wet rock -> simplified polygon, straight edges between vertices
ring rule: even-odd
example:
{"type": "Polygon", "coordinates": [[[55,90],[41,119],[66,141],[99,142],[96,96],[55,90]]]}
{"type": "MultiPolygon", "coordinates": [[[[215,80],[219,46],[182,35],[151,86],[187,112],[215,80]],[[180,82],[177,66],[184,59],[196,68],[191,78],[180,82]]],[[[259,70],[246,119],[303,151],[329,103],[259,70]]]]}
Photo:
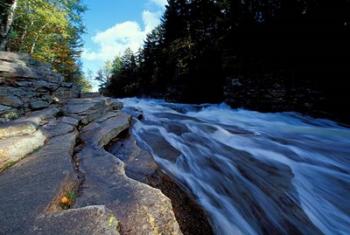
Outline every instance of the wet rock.
{"type": "Polygon", "coordinates": [[[136,108],[125,107],[123,111],[127,113],[133,117],[137,119],[141,120],[143,119],[143,115],[142,111],[136,108]]]}
{"type": "Polygon", "coordinates": [[[82,208],[73,209],[55,214],[46,215],[39,218],[37,220],[34,227],[30,233],[30,234],[41,235],[54,234],[61,235],[65,234],[76,235],[119,235],[119,222],[116,218],[111,211],[104,206],[90,206],[82,208]]]}
{"type": "Polygon", "coordinates": [[[119,135],[118,137],[111,142],[109,146],[106,147],[107,151],[111,153],[124,162],[127,176],[138,181],[145,183],[150,184],[149,177],[155,174],[159,168],[152,156],[146,151],[138,147],[136,141],[130,133],[126,132],[124,136],[119,135]]]}
{"type": "Polygon", "coordinates": [[[109,105],[111,106],[112,110],[121,110],[123,108],[123,104],[120,102],[116,100],[112,99],[111,98],[109,105]]]}

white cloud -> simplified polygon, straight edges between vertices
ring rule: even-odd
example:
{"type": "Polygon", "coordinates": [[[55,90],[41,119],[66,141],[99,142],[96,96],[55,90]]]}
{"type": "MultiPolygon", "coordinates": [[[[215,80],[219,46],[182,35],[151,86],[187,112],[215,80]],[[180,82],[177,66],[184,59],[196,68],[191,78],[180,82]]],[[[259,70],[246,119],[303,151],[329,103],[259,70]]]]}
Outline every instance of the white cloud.
{"type": "Polygon", "coordinates": [[[86,48],[85,49],[82,55],[83,59],[90,61],[104,61],[113,59],[116,55],[121,54],[128,48],[130,48],[135,52],[141,47],[145,39],[147,34],[151,32],[160,22],[161,12],[153,12],[146,10],[142,12],[143,20],[143,30],[137,22],[133,21],[128,21],[116,24],[113,27],[109,28],[102,32],[97,33],[96,35],[92,37],[92,41],[97,45],[98,50],[93,50],[86,48]]]}
{"type": "Polygon", "coordinates": [[[167,0],[151,0],[151,2],[161,7],[165,7],[166,3],[167,5],[167,0]]]}
{"type": "Polygon", "coordinates": [[[143,31],[147,34],[149,33],[160,24],[161,12],[153,12],[146,10],[144,11],[143,12],[143,19],[145,30],[143,31]]]}

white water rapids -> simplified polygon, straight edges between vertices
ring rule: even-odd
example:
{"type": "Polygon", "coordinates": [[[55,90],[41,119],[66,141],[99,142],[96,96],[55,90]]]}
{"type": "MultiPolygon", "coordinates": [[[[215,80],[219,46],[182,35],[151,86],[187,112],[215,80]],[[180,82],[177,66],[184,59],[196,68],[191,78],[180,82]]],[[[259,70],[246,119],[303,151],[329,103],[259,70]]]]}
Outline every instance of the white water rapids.
{"type": "Polygon", "coordinates": [[[306,117],[293,113],[264,113],[232,109],[225,105],[185,105],[168,103],[163,101],[131,98],[121,100],[129,113],[142,112],[144,118],[135,122],[133,133],[141,146],[150,151],[162,169],[185,188],[205,210],[215,233],[219,235],[254,234],[350,234],[350,129],[338,125],[334,122],[306,117]]]}

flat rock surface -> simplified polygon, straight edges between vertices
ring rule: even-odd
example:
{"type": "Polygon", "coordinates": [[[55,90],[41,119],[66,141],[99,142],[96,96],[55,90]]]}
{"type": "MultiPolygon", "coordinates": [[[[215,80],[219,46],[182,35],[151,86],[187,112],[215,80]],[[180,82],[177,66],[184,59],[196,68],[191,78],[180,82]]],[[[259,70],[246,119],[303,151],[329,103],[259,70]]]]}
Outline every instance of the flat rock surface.
{"type": "Polygon", "coordinates": [[[121,108],[121,103],[119,102],[113,101],[109,98],[103,97],[98,97],[96,98],[90,98],[72,99],[67,103],[64,109],[66,116],[69,116],[79,120],[83,124],[85,125],[93,121],[102,117],[111,110],[121,108]]]}
{"type": "Polygon", "coordinates": [[[0,124],[0,139],[8,138],[10,137],[19,136],[23,135],[30,134],[34,133],[38,128],[38,126],[31,122],[27,122],[8,123],[0,124]]]}
{"type": "Polygon", "coordinates": [[[44,145],[47,137],[43,133],[40,129],[32,134],[20,136],[13,137],[6,139],[0,140],[0,172],[5,167],[19,160],[44,145]]]}
{"type": "Polygon", "coordinates": [[[85,176],[85,179],[81,196],[77,200],[76,207],[79,207],[100,204],[106,205],[114,213],[121,223],[121,234],[181,234],[179,226],[175,218],[170,200],[165,196],[160,191],[140,182],[134,180],[125,175],[124,163],[113,155],[105,151],[103,147],[122,132],[128,129],[130,117],[123,113],[116,113],[116,116],[103,120],[92,123],[82,130],[81,138],[86,145],[77,155],[80,160],[80,169],[85,176]]]}
{"type": "Polygon", "coordinates": [[[102,119],[95,121],[97,122],[92,123],[82,130],[80,138],[86,143],[92,146],[104,147],[106,145],[114,138],[120,134],[123,131],[128,129],[130,125],[130,116],[124,113],[120,112],[115,112],[114,114],[108,117],[108,119],[102,119]]]}
{"type": "Polygon", "coordinates": [[[90,206],[88,207],[73,209],[54,214],[39,217],[35,222],[35,226],[30,232],[30,234],[37,235],[46,235],[53,234],[62,235],[66,234],[73,235],[119,235],[119,222],[109,209],[104,206],[90,206]]]}
{"type": "MultiPolygon", "coordinates": [[[[69,177],[75,177],[71,163],[71,156],[75,143],[77,132],[73,132],[50,139],[48,143],[38,151],[27,157],[19,163],[4,172],[0,176],[0,186],[1,190],[0,197],[0,234],[25,234],[33,224],[36,217],[47,209],[52,201],[60,191],[63,183],[69,177]]],[[[70,180],[77,180],[73,178],[70,180]]]]}
{"type": "MultiPolygon", "coordinates": [[[[130,116],[118,110],[122,107],[121,103],[113,99],[102,97],[95,98],[72,99],[63,107],[50,105],[47,109],[29,113],[24,117],[0,127],[0,162],[6,158],[1,149],[7,150],[9,156],[15,156],[17,151],[23,151],[29,147],[25,144],[20,144],[24,141],[39,141],[37,135],[44,137],[38,150],[31,154],[23,152],[21,161],[0,173],[0,234],[51,234],[55,235],[82,234],[86,235],[95,234],[182,234],[173,212],[171,201],[159,190],[128,177],[125,173],[125,166],[122,160],[107,152],[104,148],[107,144],[130,128],[130,116]],[[68,193],[74,193],[70,206],[64,212],[60,205],[61,200],[68,193]]],[[[133,164],[137,165],[137,155],[133,164]]],[[[36,145],[32,144],[31,152],[36,145]]],[[[140,163],[146,165],[146,160],[140,163]]]]}
{"type": "Polygon", "coordinates": [[[15,120],[16,123],[19,123],[24,121],[27,122],[31,122],[37,125],[42,125],[48,123],[50,119],[51,120],[55,118],[61,110],[59,108],[55,107],[50,107],[48,108],[43,110],[37,111],[32,112],[27,114],[26,117],[25,117],[15,120]]]}

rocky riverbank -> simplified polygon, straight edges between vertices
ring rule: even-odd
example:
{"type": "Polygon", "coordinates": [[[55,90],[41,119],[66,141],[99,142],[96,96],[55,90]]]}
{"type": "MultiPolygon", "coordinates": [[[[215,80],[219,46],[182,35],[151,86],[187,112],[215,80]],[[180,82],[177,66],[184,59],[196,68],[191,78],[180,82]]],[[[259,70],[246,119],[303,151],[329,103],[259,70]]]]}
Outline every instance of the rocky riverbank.
{"type": "Polygon", "coordinates": [[[151,154],[139,147],[137,142],[132,134],[129,130],[127,130],[110,143],[105,149],[117,157],[125,163],[126,167],[125,166],[126,175],[131,178],[144,183],[161,190],[172,202],[175,216],[179,224],[181,231],[186,235],[196,234],[207,235],[213,234],[206,214],[203,210],[191,196],[170,177],[162,170],[154,160],[151,154]]]}
{"type": "Polygon", "coordinates": [[[64,103],[67,99],[80,97],[80,88],[71,83],[66,83],[61,75],[52,71],[50,65],[38,62],[34,60],[26,54],[21,54],[5,52],[0,52],[0,121],[5,121],[18,118],[31,111],[40,110],[48,107],[53,104],[64,103]]]}
{"type": "MultiPolygon", "coordinates": [[[[136,177],[129,177],[125,169],[129,167],[129,163],[105,150],[105,146],[127,131],[131,125],[131,116],[121,111],[122,103],[112,99],[103,97],[78,98],[84,97],[74,85],[64,83],[59,75],[51,72],[49,68],[32,61],[29,57],[8,53],[1,53],[0,75],[1,87],[0,105],[2,109],[0,131],[0,234],[134,234],[182,234],[178,221],[173,209],[172,201],[159,190],[136,177]],[[33,105],[34,101],[44,105],[33,105]]],[[[158,168],[153,160],[149,158],[148,164],[158,168]]]]}

